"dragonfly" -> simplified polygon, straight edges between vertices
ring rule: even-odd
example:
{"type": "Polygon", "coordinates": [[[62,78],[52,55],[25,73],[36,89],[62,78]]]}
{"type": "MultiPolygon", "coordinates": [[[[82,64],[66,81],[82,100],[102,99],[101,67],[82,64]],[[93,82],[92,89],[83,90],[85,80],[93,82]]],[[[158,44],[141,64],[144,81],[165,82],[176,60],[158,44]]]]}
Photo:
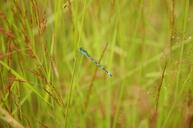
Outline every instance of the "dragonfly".
{"type": "Polygon", "coordinates": [[[99,63],[94,59],[90,56],[86,50],[82,48],[78,49],[80,50],[80,53],[87,57],[89,60],[93,62],[96,66],[107,74],[108,74],[108,76],[112,77],[112,73],[108,71],[105,67],[106,66],[104,66],[99,63]]]}

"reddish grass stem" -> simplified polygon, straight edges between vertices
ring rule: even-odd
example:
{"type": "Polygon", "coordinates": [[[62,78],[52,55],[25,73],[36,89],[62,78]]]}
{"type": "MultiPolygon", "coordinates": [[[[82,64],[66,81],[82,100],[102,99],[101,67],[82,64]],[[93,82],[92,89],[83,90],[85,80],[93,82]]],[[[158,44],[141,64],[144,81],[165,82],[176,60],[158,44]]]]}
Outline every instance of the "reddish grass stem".
{"type": "MultiPolygon", "coordinates": [[[[90,97],[90,96],[92,92],[93,84],[96,77],[96,74],[98,69],[96,66],[95,70],[94,75],[93,73],[92,79],[89,85],[86,98],[85,105],[85,109],[86,111],[89,103],[90,97]]],[[[98,63],[100,63],[108,46],[108,43],[106,43],[106,44],[101,55],[99,60],[98,63]]]]}
{"type": "Polygon", "coordinates": [[[164,78],[167,65],[167,61],[166,60],[165,64],[162,74],[160,83],[158,87],[158,90],[156,100],[156,113],[158,113],[159,101],[160,94],[163,82],[163,80],[164,78]]]}

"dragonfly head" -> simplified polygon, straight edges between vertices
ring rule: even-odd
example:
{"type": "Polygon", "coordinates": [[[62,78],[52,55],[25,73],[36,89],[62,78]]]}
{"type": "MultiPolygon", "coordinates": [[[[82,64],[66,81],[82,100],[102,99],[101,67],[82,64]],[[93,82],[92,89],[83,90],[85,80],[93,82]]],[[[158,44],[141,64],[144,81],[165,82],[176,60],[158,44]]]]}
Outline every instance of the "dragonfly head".
{"type": "Polygon", "coordinates": [[[80,49],[79,49],[82,54],[86,56],[88,56],[88,55],[87,51],[80,47],[80,49]]]}

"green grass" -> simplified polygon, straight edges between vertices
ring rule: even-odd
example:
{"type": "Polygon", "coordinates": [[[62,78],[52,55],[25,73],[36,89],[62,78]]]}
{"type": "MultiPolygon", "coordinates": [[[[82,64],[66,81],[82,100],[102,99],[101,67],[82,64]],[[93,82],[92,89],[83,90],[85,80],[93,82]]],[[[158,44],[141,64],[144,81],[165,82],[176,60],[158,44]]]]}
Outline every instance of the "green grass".
{"type": "Polygon", "coordinates": [[[144,128],[193,128],[193,122],[193,27],[192,23],[193,19],[193,2],[188,0],[110,0],[112,1],[104,0],[36,0],[23,1],[15,0],[9,0],[7,1],[0,1],[0,127],[5,128],[13,127],[16,128],[65,128],[144,128]],[[112,78],[98,68],[87,58],[78,51],[81,46],[95,59],[106,66],[113,76],[112,78]]]}

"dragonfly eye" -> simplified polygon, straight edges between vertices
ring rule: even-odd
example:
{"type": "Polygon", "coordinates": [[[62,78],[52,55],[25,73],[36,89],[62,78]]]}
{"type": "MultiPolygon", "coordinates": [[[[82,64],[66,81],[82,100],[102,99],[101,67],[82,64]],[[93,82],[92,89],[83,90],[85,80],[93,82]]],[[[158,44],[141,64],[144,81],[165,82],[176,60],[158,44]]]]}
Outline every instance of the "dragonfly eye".
{"type": "Polygon", "coordinates": [[[85,50],[82,48],[79,49],[81,53],[87,53],[86,50],[85,50]]]}
{"type": "Polygon", "coordinates": [[[84,49],[80,47],[80,51],[86,51],[84,49]]]}

